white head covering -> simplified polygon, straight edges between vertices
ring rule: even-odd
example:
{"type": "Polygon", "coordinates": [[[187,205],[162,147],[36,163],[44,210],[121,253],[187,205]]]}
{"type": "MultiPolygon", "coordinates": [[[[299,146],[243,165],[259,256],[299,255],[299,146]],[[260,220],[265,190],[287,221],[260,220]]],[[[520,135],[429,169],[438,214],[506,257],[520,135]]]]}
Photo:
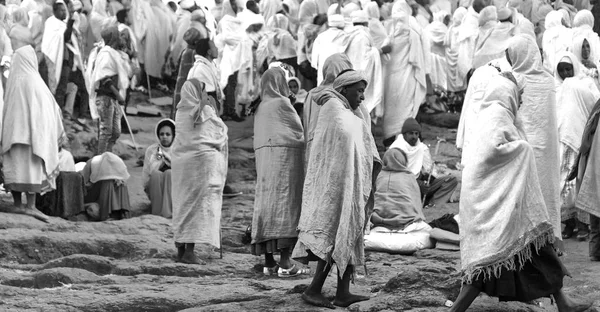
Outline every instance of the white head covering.
{"type": "Polygon", "coordinates": [[[344,28],[345,26],[345,21],[343,16],[339,14],[334,14],[329,16],[328,17],[328,25],[329,27],[344,28]]]}
{"type": "Polygon", "coordinates": [[[496,21],[498,20],[497,11],[496,7],[494,6],[488,6],[481,10],[481,11],[479,15],[479,27],[483,26],[489,22],[496,21]]]}
{"type": "Polygon", "coordinates": [[[351,15],[352,23],[366,23],[369,21],[369,17],[367,13],[363,10],[359,10],[358,11],[354,11],[351,15]]]}
{"type": "Polygon", "coordinates": [[[573,23],[573,27],[580,27],[589,26],[589,27],[593,28],[594,24],[594,17],[591,11],[587,10],[581,10],[575,15],[573,23]]]}
{"type": "Polygon", "coordinates": [[[186,10],[191,8],[195,5],[195,1],[193,0],[181,0],[183,1],[179,2],[179,6],[183,9],[186,10]]]}
{"type": "Polygon", "coordinates": [[[377,19],[379,20],[381,15],[380,16],[380,11],[378,6],[376,2],[374,1],[370,1],[364,8],[364,9],[370,18],[377,19]]]}

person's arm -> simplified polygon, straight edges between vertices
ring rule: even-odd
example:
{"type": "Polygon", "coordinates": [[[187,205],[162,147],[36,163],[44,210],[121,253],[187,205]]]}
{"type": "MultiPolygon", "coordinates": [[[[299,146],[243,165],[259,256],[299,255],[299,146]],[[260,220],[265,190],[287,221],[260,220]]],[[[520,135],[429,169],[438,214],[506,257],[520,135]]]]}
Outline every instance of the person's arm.
{"type": "Polygon", "coordinates": [[[71,40],[71,36],[73,31],[73,27],[75,20],[73,19],[73,15],[70,16],[72,17],[68,20],[67,24],[67,28],[65,31],[64,35],[64,39],[65,43],[69,43],[71,40]]]}

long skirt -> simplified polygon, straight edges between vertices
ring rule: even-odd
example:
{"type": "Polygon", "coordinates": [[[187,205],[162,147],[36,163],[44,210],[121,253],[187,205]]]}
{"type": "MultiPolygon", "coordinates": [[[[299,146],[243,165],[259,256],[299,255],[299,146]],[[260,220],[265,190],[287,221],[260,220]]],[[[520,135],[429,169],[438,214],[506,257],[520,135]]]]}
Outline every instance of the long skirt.
{"type": "Polygon", "coordinates": [[[252,254],[257,255],[276,252],[283,248],[293,248],[296,243],[298,222],[301,208],[304,171],[304,150],[299,148],[277,147],[264,147],[256,150],[257,181],[252,226],[252,254]]]}
{"type": "Polygon", "coordinates": [[[51,190],[56,188],[56,178],[49,179],[44,168],[44,163],[42,159],[34,154],[30,145],[20,144],[14,144],[3,156],[3,163],[4,185],[5,189],[9,191],[35,193],[39,193],[51,190]]]}
{"type": "MultiPolygon", "coordinates": [[[[473,281],[472,285],[476,287],[490,296],[499,298],[500,301],[514,301],[527,302],[532,300],[549,296],[559,291],[563,286],[563,279],[568,273],[554,250],[552,245],[549,244],[541,248],[536,254],[534,246],[531,246],[532,250],[532,257],[524,265],[521,270],[515,271],[510,271],[503,268],[500,277],[493,277],[484,281],[482,276],[478,279],[473,281]]],[[[514,261],[518,263],[518,257],[516,256],[514,261]]]]}
{"type": "Polygon", "coordinates": [[[216,151],[200,151],[184,158],[172,158],[172,166],[173,230],[175,243],[200,243],[209,244],[220,249],[220,228],[223,190],[227,173],[227,151],[222,152],[216,151]]]}
{"type": "Polygon", "coordinates": [[[107,220],[113,212],[127,212],[131,210],[127,184],[117,184],[115,180],[103,180],[95,183],[87,189],[87,193],[84,199],[85,204],[86,203],[96,202],[99,206],[99,214],[96,219],[99,221],[107,220]]]}
{"type": "Polygon", "coordinates": [[[171,190],[172,186],[171,181],[171,171],[170,169],[163,172],[157,171],[152,172],[150,177],[148,195],[151,202],[152,214],[162,216],[166,218],[172,218],[172,199],[171,190]]]}
{"type": "Polygon", "coordinates": [[[78,214],[84,210],[84,185],[83,176],[77,172],[60,172],[60,173],[56,180],[57,189],[36,198],[36,206],[40,211],[49,216],[55,216],[67,219],[78,214]]]}

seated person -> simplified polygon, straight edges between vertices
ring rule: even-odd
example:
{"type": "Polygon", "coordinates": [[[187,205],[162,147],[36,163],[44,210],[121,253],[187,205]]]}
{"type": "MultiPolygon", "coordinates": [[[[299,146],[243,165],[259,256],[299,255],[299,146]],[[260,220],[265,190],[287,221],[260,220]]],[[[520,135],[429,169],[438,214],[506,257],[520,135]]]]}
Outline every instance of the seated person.
{"type": "Polygon", "coordinates": [[[157,125],[155,131],[159,142],[148,146],[145,156],[143,170],[143,182],[144,190],[151,202],[151,214],[158,215],[168,218],[172,217],[171,177],[171,147],[175,134],[175,124],[173,120],[169,119],[162,119],[157,125]]]}
{"type": "Polygon", "coordinates": [[[84,195],[83,178],[81,174],[76,171],[73,157],[71,153],[63,147],[59,147],[59,174],[56,180],[56,189],[36,197],[36,207],[47,216],[57,216],[65,219],[69,219],[84,211],[84,195]]]}
{"type": "Polygon", "coordinates": [[[402,230],[408,225],[412,223],[425,220],[422,210],[421,196],[419,186],[413,174],[407,168],[407,159],[405,153],[401,150],[397,148],[392,148],[384,154],[382,170],[378,176],[376,182],[375,202],[373,214],[371,216],[371,222],[375,226],[382,226],[392,230],[402,230]]]}
{"type": "Polygon", "coordinates": [[[121,158],[110,152],[106,152],[87,161],[81,173],[84,177],[84,181],[87,193],[83,199],[87,207],[91,202],[97,205],[90,205],[97,208],[97,211],[86,211],[91,219],[97,221],[104,221],[108,219],[122,219],[127,218],[130,210],[130,204],[126,180],[130,177],[126,166],[121,158]]]}
{"type": "Polygon", "coordinates": [[[458,184],[457,178],[451,176],[441,177],[436,177],[432,175],[433,163],[428,147],[420,141],[421,127],[419,123],[413,118],[409,118],[404,123],[402,130],[402,135],[398,136],[390,148],[397,148],[403,151],[407,157],[407,168],[417,177],[417,181],[421,190],[421,194],[425,199],[423,204],[427,207],[432,207],[447,203],[458,184]]]}

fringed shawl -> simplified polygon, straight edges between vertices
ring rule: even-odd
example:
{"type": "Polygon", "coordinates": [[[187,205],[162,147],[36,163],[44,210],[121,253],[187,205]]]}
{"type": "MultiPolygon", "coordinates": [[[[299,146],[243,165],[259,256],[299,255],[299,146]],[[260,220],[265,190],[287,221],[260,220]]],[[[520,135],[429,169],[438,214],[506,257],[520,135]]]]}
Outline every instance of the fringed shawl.
{"type": "Polygon", "coordinates": [[[494,85],[486,90],[480,113],[474,121],[473,132],[474,139],[478,144],[467,145],[463,153],[463,162],[464,166],[460,207],[460,214],[469,218],[461,218],[461,267],[463,274],[463,282],[470,283],[481,276],[485,279],[499,277],[503,269],[520,270],[532,254],[548,243],[552,242],[554,237],[538,179],[533,148],[526,140],[523,131],[516,121],[518,102],[518,88],[512,81],[499,77],[494,85]]]}

